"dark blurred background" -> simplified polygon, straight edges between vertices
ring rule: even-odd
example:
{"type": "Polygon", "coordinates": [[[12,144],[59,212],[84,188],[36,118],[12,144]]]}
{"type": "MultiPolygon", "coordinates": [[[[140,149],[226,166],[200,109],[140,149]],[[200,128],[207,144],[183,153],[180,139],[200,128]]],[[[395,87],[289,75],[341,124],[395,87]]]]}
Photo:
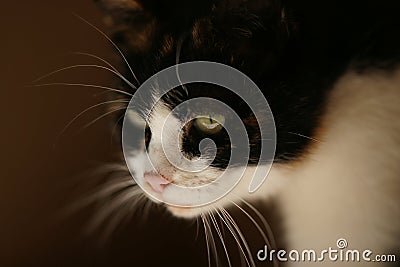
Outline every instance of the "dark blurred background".
{"type": "MultiPolygon", "coordinates": [[[[60,1],[23,1],[3,1],[0,20],[1,34],[1,60],[0,69],[2,124],[1,138],[0,219],[0,266],[208,266],[203,230],[200,226],[198,238],[196,224],[172,218],[158,209],[153,209],[147,217],[139,213],[121,223],[107,239],[102,239],[102,228],[88,234],[84,227],[99,207],[88,206],[68,215],[63,211],[68,205],[104,181],[104,176],[94,171],[103,165],[118,161],[121,152],[117,142],[112,142],[111,127],[117,119],[112,115],[104,117],[89,127],[83,128],[87,123],[107,112],[104,105],[92,110],[77,120],[58,138],[61,131],[75,115],[94,104],[102,102],[110,96],[95,88],[56,85],[40,87],[31,86],[35,79],[52,71],[69,65],[102,63],[84,56],[71,54],[70,52],[88,52],[106,59],[120,68],[118,55],[108,41],[92,28],[73,14],[77,14],[107,32],[101,13],[92,0],[60,1]]],[[[112,75],[99,69],[77,68],[58,73],[39,82],[44,83],[58,82],[95,84],[113,87],[115,79],[112,75]]],[[[263,243],[253,228],[247,233],[255,248],[261,248],[263,243]]],[[[232,258],[238,260],[239,253],[232,238],[226,236],[232,258]]],[[[221,266],[226,266],[223,252],[219,246],[221,266]]],[[[244,221],[244,230],[252,228],[249,221],[244,221]]]]}

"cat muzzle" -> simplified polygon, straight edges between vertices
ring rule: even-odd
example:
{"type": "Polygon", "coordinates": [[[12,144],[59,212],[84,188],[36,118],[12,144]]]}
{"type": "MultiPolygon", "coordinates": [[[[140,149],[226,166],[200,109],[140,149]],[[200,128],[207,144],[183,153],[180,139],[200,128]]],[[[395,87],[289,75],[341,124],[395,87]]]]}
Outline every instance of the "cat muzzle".
{"type": "Polygon", "coordinates": [[[171,183],[165,179],[160,175],[156,173],[152,172],[146,172],[144,175],[144,179],[151,187],[154,191],[158,193],[162,193],[167,185],[171,183]]]}

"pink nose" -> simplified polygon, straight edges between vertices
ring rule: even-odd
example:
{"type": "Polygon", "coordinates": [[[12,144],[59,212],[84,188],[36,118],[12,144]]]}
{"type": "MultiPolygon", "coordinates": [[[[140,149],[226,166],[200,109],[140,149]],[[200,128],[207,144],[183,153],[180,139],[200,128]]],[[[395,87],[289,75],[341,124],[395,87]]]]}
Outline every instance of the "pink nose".
{"type": "Polygon", "coordinates": [[[151,186],[154,191],[158,193],[162,193],[163,192],[165,188],[170,182],[166,180],[160,175],[156,173],[152,172],[147,172],[144,174],[144,178],[147,183],[151,186]]]}

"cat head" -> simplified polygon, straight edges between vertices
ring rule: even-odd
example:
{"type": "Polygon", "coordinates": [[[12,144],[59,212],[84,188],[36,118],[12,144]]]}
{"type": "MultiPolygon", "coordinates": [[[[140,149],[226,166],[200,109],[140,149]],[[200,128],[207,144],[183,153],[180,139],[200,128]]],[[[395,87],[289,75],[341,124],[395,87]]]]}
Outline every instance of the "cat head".
{"type": "MultiPolygon", "coordinates": [[[[299,89],[296,70],[292,55],[287,53],[295,27],[287,20],[285,8],[276,0],[229,1],[221,0],[184,1],[180,0],[168,1],[98,0],[107,15],[106,21],[114,28],[113,38],[126,56],[138,80],[143,82],[159,71],[183,62],[208,61],[229,65],[242,72],[255,82],[270,105],[273,116],[262,118],[267,121],[275,121],[277,138],[276,151],[273,161],[284,165],[299,158],[304,152],[309,140],[305,137],[314,131],[323,93],[319,91],[299,89]]],[[[142,117],[141,110],[127,111],[124,123],[135,133],[136,129],[145,129],[142,142],[138,144],[131,144],[125,156],[134,177],[153,200],[175,203],[183,199],[187,205],[167,205],[175,215],[187,217],[195,216],[215,205],[224,205],[233,199],[247,197],[250,180],[260,159],[262,137],[260,120],[256,118],[254,111],[242,98],[226,88],[213,84],[198,82],[172,88],[148,109],[146,105],[158,96],[157,89],[149,90],[147,99],[141,98],[142,110],[148,113],[142,117]],[[202,97],[216,100],[231,108],[243,126],[248,143],[232,144],[227,129],[230,124],[234,130],[235,124],[229,115],[215,109],[213,104],[192,104],[179,114],[172,111],[186,101],[202,97]],[[225,172],[224,179],[243,177],[230,194],[212,204],[190,207],[193,203],[216,191],[227,188],[231,182],[218,178],[225,172]],[[239,145],[244,145],[250,150],[246,162],[230,165],[231,151],[239,145]],[[178,168],[174,162],[185,161],[187,169],[178,168]],[[180,190],[181,187],[197,188],[194,190],[180,190]],[[209,184],[214,184],[214,188],[205,187],[209,184]],[[189,113],[196,116],[188,118],[189,113]]]]}
{"type": "Polygon", "coordinates": [[[175,64],[178,56],[180,62],[188,61],[203,60],[215,61],[233,66],[242,70],[261,75],[275,64],[286,43],[290,26],[286,18],[285,12],[279,1],[275,0],[262,1],[258,0],[247,1],[237,0],[213,0],[191,1],[175,0],[171,1],[155,0],[98,0],[107,15],[106,20],[114,31],[113,38],[126,53],[136,69],[141,70],[137,74],[139,80],[143,81],[156,71],[169,66],[175,64]],[[254,72],[256,66],[258,71],[254,72]]]}

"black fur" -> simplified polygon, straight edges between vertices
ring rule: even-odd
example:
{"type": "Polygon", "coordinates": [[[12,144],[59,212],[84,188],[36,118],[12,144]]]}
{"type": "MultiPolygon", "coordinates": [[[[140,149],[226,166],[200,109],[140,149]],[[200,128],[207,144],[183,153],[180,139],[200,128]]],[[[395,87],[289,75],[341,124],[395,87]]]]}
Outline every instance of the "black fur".
{"type": "MultiPolygon", "coordinates": [[[[299,158],[311,140],[302,136],[314,137],[328,92],[340,76],[350,68],[357,71],[366,72],[376,68],[389,70],[398,64],[400,57],[400,21],[398,17],[400,6],[397,0],[367,0],[363,1],[347,0],[287,0],[283,1],[271,0],[231,0],[166,1],[158,0],[146,1],[138,2],[142,9],[122,11],[118,9],[119,18],[124,17],[122,21],[116,16],[114,20],[116,24],[114,39],[124,50],[140,81],[144,81],[153,74],[176,63],[177,48],[180,48],[179,62],[206,60],[228,64],[244,72],[261,88],[271,107],[277,127],[277,142],[276,160],[285,161],[299,158]],[[137,30],[149,45],[132,45],[131,39],[137,30]],[[147,32],[141,30],[149,23],[153,25],[147,32]],[[171,46],[166,48],[166,40],[170,41],[171,46]]],[[[185,151],[194,155],[198,152],[195,148],[201,136],[192,129],[184,143],[185,151]]],[[[256,163],[257,153],[257,126],[247,128],[254,137],[252,146],[253,152],[251,159],[256,163]]],[[[112,15],[116,8],[110,9],[109,1],[103,0],[102,5],[112,15]]],[[[212,90],[215,98],[221,98],[226,92],[222,90],[212,90]]],[[[250,116],[245,106],[239,110],[243,118],[250,116]]],[[[198,94],[195,86],[189,86],[189,96],[198,94]]],[[[225,154],[221,157],[221,162],[215,162],[216,166],[224,167],[223,159],[230,155],[225,154]]],[[[168,102],[172,105],[179,100],[170,95],[168,102]]],[[[115,5],[120,0],[113,0],[115,5]]]]}

